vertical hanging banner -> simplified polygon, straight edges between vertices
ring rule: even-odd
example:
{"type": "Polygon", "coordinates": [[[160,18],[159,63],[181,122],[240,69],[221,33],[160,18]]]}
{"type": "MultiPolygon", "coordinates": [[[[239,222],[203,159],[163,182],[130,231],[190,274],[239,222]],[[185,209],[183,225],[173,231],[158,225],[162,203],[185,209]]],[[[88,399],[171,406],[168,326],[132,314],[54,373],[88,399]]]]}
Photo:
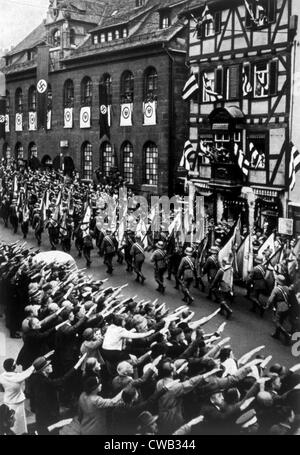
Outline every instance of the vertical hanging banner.
{"type": "Polygon", "coordinates": [[[2,98],[1,96],[0,101],[0,139],[2,139],[2,137],[5,141],[5,135],[6,129],[5,131],[6,119],[6,101],[4,97],[2,98]]]}
{"type": "Polygon", "coordinates": [[[52,124],[52,110],[48,110],[47,113],[47,130],[51,130],[52,124]]]}
{"type": "Polygon", "coordinates": [[[91,107],[89,106],[85,106],[87,107],[82,107],[80,113],[80,128],[82,129],[91,127],[91,107]]]}
{"type": "Polygon", "coordinates": [[[35,131],[37,128],[37,116],[36,112],[29,112],[28,117],[28,130],[31,131],[35,131]]]}
{"type": "Polygon", "coordinates": [[[16,113],[15,120],[15,131],[19,132],[22,131],[23,131],[23,114],[21,113],[16,113]]]}
{"type": "Polygon", "coordinates": [[[143,103],[144,121],[144,126],[155,125],[157,124],[157,105],[156,101],[149,101],[143,103]]]}
{"type": "Polygon", "coordinates": [[[5,117],[5,132],[8,133],[10,132],[10,121],[9,114],[6,114],[5,117]]]}
{"type": "Polygon", "coordinates": [[[64,128],[68,128],[69,129],[73,128],[73,108],[65,108],[64,111],[64,128]]]}
{"type": "Polygon", "coordinates": [[[99,96],[100,112],[99,116],[100,132],[100,139],[102,139],[102,137],[107,136],[110,140],[110,111],[109,107],[108,100],[107,88],[105,84],[100,83],[99,88],[99,96]]]}
{"type": "Polygon", "coordinates": [[[49,68],[49,46],[38,46],[37,51],[37,128],[47,130],[47,122],[48,100],[48,90],[49,68]]]}
{"type": "Polygon", "coordinates": [[[123,103],[125,104],[121,104],[121,111],[120,122],[120,126],[131,126],[133,125],[132,121],[133,105],[132,103],[123,103]]]}

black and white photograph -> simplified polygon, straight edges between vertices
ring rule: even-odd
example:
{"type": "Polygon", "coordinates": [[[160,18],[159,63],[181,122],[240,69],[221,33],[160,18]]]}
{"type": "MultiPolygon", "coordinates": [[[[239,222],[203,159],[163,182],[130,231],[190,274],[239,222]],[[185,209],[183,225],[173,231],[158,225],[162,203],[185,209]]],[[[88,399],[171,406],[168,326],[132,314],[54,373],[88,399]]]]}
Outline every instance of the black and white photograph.
{"type": "Polygon", "coordinates": [[[179,451],[199,454],[203,436],[300,436],[300,0],[0,0],[0,436],[101,436],[100,450],[111,452],[179,451]]]}

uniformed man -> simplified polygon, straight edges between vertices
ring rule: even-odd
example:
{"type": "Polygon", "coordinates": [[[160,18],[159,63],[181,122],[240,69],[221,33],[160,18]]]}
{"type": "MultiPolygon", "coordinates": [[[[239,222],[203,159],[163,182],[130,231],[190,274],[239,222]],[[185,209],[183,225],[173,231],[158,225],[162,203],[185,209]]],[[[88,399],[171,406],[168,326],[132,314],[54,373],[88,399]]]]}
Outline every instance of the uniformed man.
{"type": "Polygon", "coordinates": [[[196,273],[195,260],[193,256],[194,251],[192,247],[188,247],[185,251],[185,255],[182,259],[179,266],[177,277],[181,284],[182,291],[184,296],[183,300],[190,305],[194,302],[194,298],[190,294],[189,290],[191,285],[196,278],[196,273]]]}
{"type": "Polygon", "coordinates": [[[154,274],[155,280],[158,284],[158,286],[157,291],[162,293],[162,295],[165,291],[164,280],[164,275],[167,270],[167,263],[166,259],[167,253],[165,249],[165,246],[163,241],[159,241],[156,246],[156,250],[154,252],[152,256],[151,261],[154,265],[154,274]]]}
{"type": "Polygon", "coordinates": [[[104,256],[104,263],[107,267],[107,273],[111,275],[113,272],[113,266],[112,262],[117,250],[116,245],[116,241],[112,234],[112,232],[110,229],[106,229],[106,234],[102,242],[101,248],[101,252],[104,256]]]}
{"type": "MultiPolygon", "coordinates": [[[[214,246],[210,249],[210,255],[205,263],[202,272],[202,276],[207,275],[207,277],[209,285],[212,283],[220,267],[219,261],[218,258],[219,251],[218,247],[214,246]]],[[[213,298],[212,297],[212,289],[210,285],[208,296],[209,299],[213,298]]]]}
{"type": "Polygon", "coordinates": [[[286,284],[286,280],[284,276],[278,275],[276,278],[276,283],[267,304],[267,308],[272,307],[274,312],[274,321],[276,329],[272,337],[276,339],[280,339],[280,334],[283,334],[287,343],[290,343],[291,337],[290,333],[285,329],[284,324],[289,317],[290,301],[290,290],[286,284]]]}
{"type": "Polygon", "coordinates": [[[142,272],[142,267],[145,260],[145,253],[141,235],[137,235],[135,243],[132,245],[130,253],[132,260],[133,269],[137,276],[135,281],[139,283],[141,279],[141,284],[143,284],[144,283],[146,279],[142,272]]]}
{"type": "Polygon", "coordinates": [[[13,228],[14,234],[16,234],[18,230],[18,225],[19,221],[18,216],[17,199],[15,198],[13,198],[9,209],[9,220],[13,228]]]}
{"type": "Polygon", "coordinates": [[[126,271],[128,272],[132,272],[133,270],[132,258],[131,254],[131,250],[134,243],[134,232],[131,230],[127,230],[125,234],[124,242],[123,244],[124,256],[127,267],[126,271]]]}
{"type": "Polygon", "coordinates": [[[233,301],[233,269],[232,264],[228,257],[222,260],[221,266],[217,272],[213,281],[210,288],[210,295],[213,291],[217,299],[217,302],[220,303],[221,310],[221,314],[226,314],[227,319],[229,319],[233,312],[229,306],[228,303],[233,301]]]}
{"type": "Polygon", "coordinates": [[[59,239],[59,227],[57,221],[52,218],[51,217],[47,225],[48,232],[50,245],[52,250],[56,250],[56,247],[58,243],[59,239]]]}
{"type": "Polygon", "coordinates": [[[265,279],[266,275],[266,265],[262,259],[256,257],[256,262],[257,264],[249,274],[247,285],[247,297],[253,302],[253,306],[251,311],[255,313],[258,309],[262,318],[265,311],[264,305],[261,303],[260,298],[261,294],[265,293],[266,291],[267,284],[265,279]],[[253,291],[253,298],[251,298],[251,294],[253,291]]]}

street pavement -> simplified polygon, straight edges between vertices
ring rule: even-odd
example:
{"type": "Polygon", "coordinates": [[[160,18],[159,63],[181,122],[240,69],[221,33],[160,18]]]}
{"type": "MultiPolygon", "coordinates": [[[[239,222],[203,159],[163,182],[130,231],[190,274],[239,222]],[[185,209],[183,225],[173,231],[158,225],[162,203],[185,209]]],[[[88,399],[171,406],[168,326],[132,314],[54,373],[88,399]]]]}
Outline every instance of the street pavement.
{"type": "MultiPolygon", "coordinates": [[[[237,296],[232,307],[234,312],[232,318],[228,322],[224,333],[224,337],[231,337],[231,344],[237,358],[255,347],[265,345],[266,349],[261,353],[273,356],[273,363],[278,362],[289,367],[297,363],[297,359],[292,356],[292,349],[278,341],[271,338],[273,331],[272,316],[270,311],[263,319],[249,311],[251,304],[242,294],[246,294],[244,290],[238,289],[237,296]]],[[[161,303],[165,302],[169,308],[174,309],[183,305],[181,293],[174,288],[174,281],[166,281],[167,288],[164,297],[155,290],[157,286],[153,276],[153,270],[148,256],[143,270],[147,280],[143,286],[135,282],[135,274],[127,273],[125,265],[116,264],[113,275],[109,280],[109,284],[114,287],[128,283],[128,287],[122,291],[124,298],[137,295],[139,300],[153,300],[158,298],[161,303]]],[[[22,341],[8,338],[3,318],[0,318],[0,372],[2,368],[2,364],[5,357],[15,357],[22,346],[22,341]]],[[[192,289],[192,293],[195,299],[192,309],[195,313],[195,321],[210,314],[218,308],[217,304],[212,302],[196,289],[192,289]]],[[[106,268],[103,264],[103,259],[98,256],[96,248],[92,252],[92,267],[85,272],[97,280],[107,278],[106,268]]],[[[5,229],[1,222],[0,229],[0,241],[12,243],[18,240],[23,241],[21,233],[14,235],[11,229],[5,229]]],[[[205,326],[205,330],[209,333],[214,331],[225,320],[223,316],[219,315],[205,326]]],[[[50,251],[50,247],[47,233],[43,233],[41,251],[50,251]]],[[[33,234],[30,230],[27,240],[28,246],[38,248],[33,234]]],[[[85,259],[76,259],[79,269],[85,268],[85,259]]],[[[77,254],[73,245],[71,254],[76,258],[77,254]]]]}

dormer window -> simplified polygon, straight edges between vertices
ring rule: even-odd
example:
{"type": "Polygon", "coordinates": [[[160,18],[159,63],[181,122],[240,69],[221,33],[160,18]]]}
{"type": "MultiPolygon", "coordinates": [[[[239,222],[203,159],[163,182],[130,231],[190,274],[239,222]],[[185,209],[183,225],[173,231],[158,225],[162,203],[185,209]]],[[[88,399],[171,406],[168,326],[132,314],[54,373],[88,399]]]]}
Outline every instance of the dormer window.
{"type": "Polygon", "coordinates": [[[122,34],[123,38],[127,38],[128,36],[128,31],[126,26],[124,29],[123,27],[123,31],[122,34]]]}
{"type": "Polygon", "coordinates": [[[52,39],[53,47],[60,47],[61,43],[61,33],[59,29],[57,29],[53,32],[52,39]]]}
{"type": "Polygon", "coordinates": [[[112,32],[108,32],[107,39],[108,43],[109,42],[113,40],[113,33],[112,32]]]}
{"type": "Polygon", "coordinates": [[[117,41],[120,37],[120,33],[119,30],[116,30],[115,33],[115,38],[117,41]]]}
{"type": "Polygon", "coordinates": [[[105,33],[101,33],[100,38],[100,42],[103,43],[107,40],[106,39],[105,33]]]}
{"type": "Polygon", "coordinates": [[[169,18],[168,16],[164,16],[162,19],[162,21],[161,28],[164,29],[168,28],[170,24],[169,23],[169,18]]]}
{"type": "Polygon", "coordinates": [[[98,40],[98,36],[96,33],[93,37],[93,43],[94,45],[98,44],[99,38],[98,40]]]}

